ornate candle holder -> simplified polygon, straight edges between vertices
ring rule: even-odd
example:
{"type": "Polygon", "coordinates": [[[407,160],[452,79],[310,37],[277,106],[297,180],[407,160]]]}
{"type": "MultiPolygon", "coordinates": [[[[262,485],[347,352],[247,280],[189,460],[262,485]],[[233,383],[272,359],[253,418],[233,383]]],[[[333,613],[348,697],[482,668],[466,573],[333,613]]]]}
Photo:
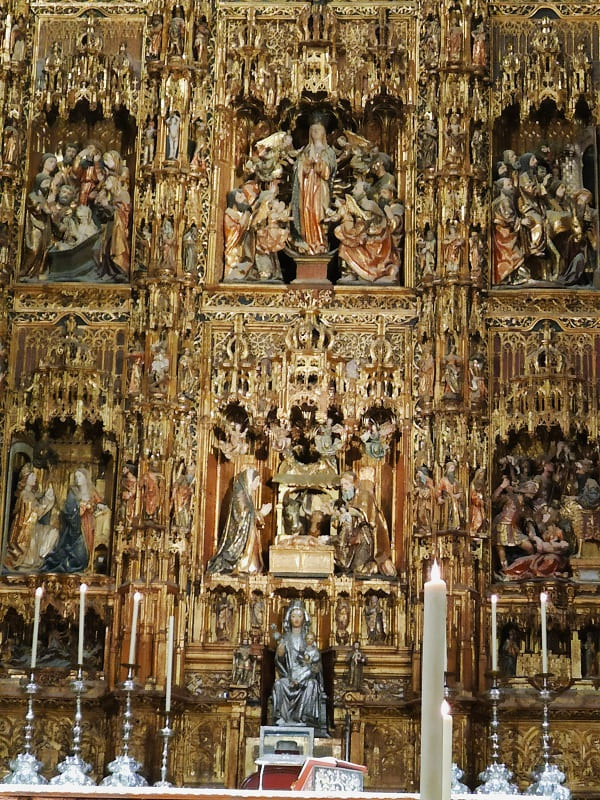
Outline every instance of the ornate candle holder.
{"type": "Polygon", "coordinates": [[[570,800],[571,793],[567,786],[563,786],[565,775],[556,765],[550,763],[551,752],[549,727],[549,705],[553,694],[557,694],[568,689],[572,682],[570,680],[565,683],[556,682],[551,685],[552,673],[543,673],[530,679],[530,683],[538,690],[543,703],[542,730],[542,765],[532,772],[533,782],[526,790],[526,794],[533,795],[544,795],[555,800],[570,800]]]}
{"type": "Polygon", "coordinates": [[[451,794],[470,794],[471,792],[468,786],[461,782],[464,775],[464,771],[459,766],[459,765],[453,762],[451,770],[451,794]]]}
{"type": "Polygon", "coordinates": [[[124,664],[128,671],[127,678],[122,685],[126,695],[123,719],[122,752],[107,766],[110,773],[102,780],[101,785],[108,786],[142,787],[148,785],[146,779],[137,772],[142,765],[129,755],[129,740],[133,726],[132,722],[131,697],[135,687],[133,676],[136,665],[132,664],[124,664]]]}
{"type": "Polygon", "coordinates": [[[38,773],[42,765],[32,752],[32,742],[34,723],[33,699],[38,689],[35,679],[34,671],[32,669],[29,681],[25,687],[25,691],[28,696],[27,712],[25,716],[24,737],[24,750],[8,763],[11,770],[0,782],[4,784],[15,784],[32,785],[47,784],[47,779],[38,773]]]}
{"type": "Polygon", "coordinates": [[[518,786],[510,781],[514,774],[499,759],[499,728],[498,709],[501,693],[499,683],[500,673],[497,669],[489,673],[491,680],[491,687],[488,693],[492,712],[490,724],[490,736],[492,755],[492,761],[479,775],[479,779],[483,782],[475,789],[475,793],[480,794],[502,793],[507,794],[519,794],[518,786]]]}
{"type": "Polygon", "coordinates": [[[164,727],[160,729],[160,734],[163,739],[163,744],[161,761],[160,780],[152,784],[156,787],[170,787],[174,785],[167,780],[168,758],[169,741],[174,733],[170,726],[170,719],[169,712],[165,712],[165,722],[164,727]]]}
{"type": "Polygon", "coordinates": [[[73,754],[67,757],[57,765],[58,774],[50,780],[50,784],[63,785],[74,785],[78,786],[89,785],[95,785],[94,781],[89,775],[92,766],[81,758],[82,713],[81,708],[81,698],[86,689],[86,685],[83,676],[82,666],[78,665],[77,678],[71,684],[76,697],[74,722],[73,727],[73,744],[72,748],[73,754]]]}

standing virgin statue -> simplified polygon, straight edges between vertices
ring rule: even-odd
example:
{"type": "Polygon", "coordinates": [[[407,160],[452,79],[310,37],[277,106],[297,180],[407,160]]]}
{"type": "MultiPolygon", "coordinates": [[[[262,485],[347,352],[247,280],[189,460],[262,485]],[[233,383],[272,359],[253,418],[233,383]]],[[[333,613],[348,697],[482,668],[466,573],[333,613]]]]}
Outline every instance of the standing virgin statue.
{"type": "Polygon", "coordinates": [[[296,237],[295,246],[299,252],[313,255],[328,252],[327,227],[324,222],[330,203],[330,189],[336,169],[336,155],[334,150],[327,142],[325,126],[321,123],[313,123],[309,129],[309,142],[299,153],[294,168],[292,200],[292,211],[296,237]]]}
{"type": "Polygon", "coordinates": [[[260,476],[255,468],[247,468],[238,474],[233,481],[230,502],[226,514],[222,537],[216,553],[208,562],[207,572],[219,574],[223,573],[260,574],[263,569],[262,550],[259,529],[265,517],[271,510],[271,503],[264,504],[259,510],[255,507],[254,495],[260,483],[260,476]]]}

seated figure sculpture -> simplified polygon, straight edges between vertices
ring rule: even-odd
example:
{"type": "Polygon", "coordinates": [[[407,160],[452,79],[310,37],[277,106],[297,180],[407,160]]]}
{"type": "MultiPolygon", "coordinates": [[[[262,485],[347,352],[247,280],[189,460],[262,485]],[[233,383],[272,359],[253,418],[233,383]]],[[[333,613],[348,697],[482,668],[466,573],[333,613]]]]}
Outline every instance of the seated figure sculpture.
{"type": "Polygon", "coordinates": [[[276,642],[275,665],[277,676],[273,686],[272,696],[273,722],[278,725],[314,727],[326,733],[325,697],[321,656],[310,628],[311,621],[307,611],[300,600],[294,600],[286,611],[283,623],[283,633],[274,630],[274,638],[276,642]]]}

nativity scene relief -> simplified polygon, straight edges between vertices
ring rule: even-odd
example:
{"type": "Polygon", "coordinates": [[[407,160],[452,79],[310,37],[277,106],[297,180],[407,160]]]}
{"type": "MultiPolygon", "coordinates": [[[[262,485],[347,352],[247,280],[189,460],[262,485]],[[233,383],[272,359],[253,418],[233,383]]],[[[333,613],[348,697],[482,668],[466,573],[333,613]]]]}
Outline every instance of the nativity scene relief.
{"type": "Polygon", "coordinates": [[[220,411],[214,437],[219,470],[232,478],[221,507],[217,549],[206,565],[210,574],[258,574],[267,571],[282,574],[289,571],[292,561],[303,562],[308,573],[393,577],[398,573],[392,552],[391,521],[399,512],[399,499],[389,498],[382,508],[382,481],[388,485],[399,442],[397,411],[399,395],[390,380],[375,381],[382,356],[391,377],[395,367],[384,335],[376,337],[379,346],[371,346],[373,362],[361,368],[351,357],[346,364],[327,353],[333,342],[331,331],[310,313],[299,319],[287,334],[284,355],[251,359],[246,330],[237,325],[230,339],[244,341],[244,375],[238,374],[239,395],[230,383],[219,379],[219,373],[232,363],[226,357],[217,372],[215,387],[228,399],[220,411]],[[284,394],[273,392],[273,405],[259,409],[249,406],[244,400],[245,389],[283,371],[293,376],[284,394]]]}

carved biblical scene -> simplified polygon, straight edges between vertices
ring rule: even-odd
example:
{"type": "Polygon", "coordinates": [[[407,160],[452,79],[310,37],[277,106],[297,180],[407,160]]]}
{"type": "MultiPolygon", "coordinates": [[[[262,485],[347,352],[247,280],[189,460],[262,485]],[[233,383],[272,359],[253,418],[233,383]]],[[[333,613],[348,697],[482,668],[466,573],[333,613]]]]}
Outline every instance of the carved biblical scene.
{"type": "Polygon", "coordinates": [[[112,452],[103,449],[102,426],[84,425],[78,428],[71,419],[62,423],[58,421],[42,431],[32,429],[28,436],[15,440],[12,446],[9,468],[9,483],[12,501],[3,540],[2,567],[4,572],[21,573],[107,573],[111,546],[111,513],[114,475],[114,462],[112,452]]]}
{"type": "Polygon", "coordinates": [[[570,576],[572,567],[581,556],[584,543],[594,541],[600,506],[600,487],[596,447],[581,436],[563,438],[557,429],[549,431],[538,430],[534,439],[526,433],[510,437],[507,447],[496,450],[495,484],[492,494],[493,509],[492,534],[496,552],[498,576],[503,580],[524,580],[548,577],[563,579],[570,576]]]}
{"type": "Polygon", "coordinates": [[[131,261],[131,233],[135,135],[140,76],[140,42],[141,20],[85,16],[80,18],[42,19],[39,26],[36,65],[36,87],[33,99],[35,111],[29,155],[29,172],[21,266],[18,279],[27,282],[88,282],[123,283],[129,280],[131,261]]]}
{"type": "Polygon", "coordinates": [[[600,286],[597,268],[598,243],[598,213],[596,136],[593,118],[595,95],[589,54],[591,42],[567,37],[548,17],[524,22],[524,35],[516,42],[509,36],[498,36],[506,48],[498,78],[501,90],[495,127],[493,173],[495,197],[492,203],[493,246],[492,283],[499,286],[532,286],[555,288],[600,286]]]}
{"type": "Polygon", "coordinates": [[[402,386],[383,324],[363,343],[364,361],[352,347],[343,356],[333,354],[334,335],[314,313],[307,312],[282,334],[277,344],[254,337],[239,317],[232,331],[220,345],[213,383],[218,411],[213,416],[213,452],[222,492],[219,508],[215,549],[206,566],[209,574],[286,574],[294,570],[307,574],[394,578],[397,574],[391,532],[399,501],[390,480],[399,442],[400,391],[402,386]],[[277,375],[288,374],[284,393],[276,386],[277,375]]]}
{"type": "Polygon", "coordinates": [[[400,283],[404,226],[404,207],[399,199],[394,166],[391,159],[372,142],[352,131],[339,128],[341,123],[331,111],[320,110],[300,117],[293,132],[277,131],[255,143],[244,165],[241,185],[228,193],[224,221],[225,281],[267,281],[284,279],[278,253],[285,251],[288,259],[318,258],[327,263],[337,253],[337,281],[343,283],[400,283]]]}
{"type": "MultiPolygon", "coordinates": [[[[41,614],[37,647],[37,664],[40,668],[64,670],[76,662],[78,654],[78,629],[72,620],[65,616],[49,602],[41,614]]],[[[28,628],[22,615],[15,608],[9,607],[6,612],[1,623],[2,635],[2,644],[0,648],[0,674],[10,675],[10,671],[27,669],[30,665],[32,644],[28,628]]],[[[89,674],[95,676],[103,671],[106,624],[96,610],[91,607],[85,615],[85,628],[88,633],[88,638],[82,653],[84,665],[89,674]]]]}

